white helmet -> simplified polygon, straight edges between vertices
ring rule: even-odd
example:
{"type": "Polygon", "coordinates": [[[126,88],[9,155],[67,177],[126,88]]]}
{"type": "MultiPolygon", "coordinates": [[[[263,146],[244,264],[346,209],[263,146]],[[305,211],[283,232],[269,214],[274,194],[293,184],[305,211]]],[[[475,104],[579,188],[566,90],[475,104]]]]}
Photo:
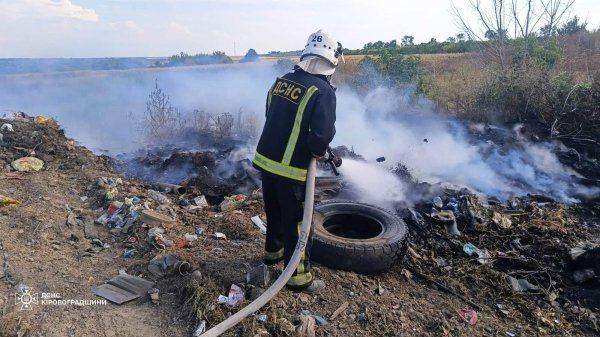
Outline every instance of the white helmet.
{"type": "Polygon", "coordinates": [[[343,59],[342,46],[337,40],[321,29],[318,31],[310,35],[304,50],[303,51],[300,58],[301,62],[306,56],[317,56],[326,60],[334,67],[336,67],[338,63],[338,59],[341,55],[343,59]]]}

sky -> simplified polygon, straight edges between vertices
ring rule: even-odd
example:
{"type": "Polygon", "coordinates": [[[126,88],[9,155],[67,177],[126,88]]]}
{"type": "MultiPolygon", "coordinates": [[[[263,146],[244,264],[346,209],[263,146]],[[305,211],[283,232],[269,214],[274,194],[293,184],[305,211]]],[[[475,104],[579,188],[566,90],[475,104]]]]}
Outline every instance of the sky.
{"type": "MultiPolygon", "coordinates": [[[[348,48],[359,48],[369,41],[400,39],[405,35],[415,36],[415,43],[426,42],[433,38],[441,41],[460,32],[451,13],[451,0],[375,0],[367,1],[351,0],[305,1],[291,0],[0,0],[0,58],[29,57],[105,57],[168,56],[182,51],[191,54],[224,51],[229,55],[243,55],[251,47],[259,52],[301,50],[309,34],[321,28],[329,32],[348,48]]],[[[569,15],[576,15],[588,21],[588,28],[600,29],[600,0],[577,0],[569,15]]],[[[462,11],[469,0],[453,0],[454,4],[462,11]]]]}

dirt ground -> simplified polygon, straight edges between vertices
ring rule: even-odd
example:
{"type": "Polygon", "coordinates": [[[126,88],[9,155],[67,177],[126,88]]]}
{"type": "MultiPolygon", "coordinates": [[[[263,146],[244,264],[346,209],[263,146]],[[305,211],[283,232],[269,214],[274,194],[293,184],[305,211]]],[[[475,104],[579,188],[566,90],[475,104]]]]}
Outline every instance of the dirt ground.
{"type": "MultiPolygon", "coordinates": [[[[4,277],[1,287],[2,317],[0,321],[0,336],[144,336],[183,335],[187,326],[187,321],[175,307],[150,305],[144,301],[124,306],[117,306],[112,304],[92,306],[56,306],[32,305],[32,310],[21,310],[15,303],[16,285],[23,284],[32,288],[32,293],[58,293],[62,299],[93,300],[97,298],[90,290],[118,274],[120,269],[127,268],[139,262],[122,258],[118,240],[109,238],[111,248],[90,257],[81,256],[92,244],[85,237],[83,226],[71,226],[66,223],[68,211],[67,207],[81,214],[96,219],[102,212],[101,193],[94,188],[98,177],[112,175],[106,160],[67,140],[58,131],[30,123],[12,122],[16,131],[3,137],[5,142],[2,155],[8,164],[10,155],[27,155],[27,151],[14,149],[13,144],[29,149],[33,148],[32,143],[40,144],[36,149],[36,156],[45,159],[44,171],[24,174],[22,179],[7,179],[0,173],[0,193],[23,202],[18,207],[0,207],[1,240],[4,254],[8,259],[12,283],[4,277]],[[36,131],[42,135],[39,140],[31,140],[31,133],[36,131]],[[90,196],[85,202],[80,201],[82,196],[90,196]]],[[[106,229],[96,226],[102,240],[111,236],[106,229]]]]}
{"type": "MultiPolygon", "coordinates": [[[[216,303],[220,294],[226,295],[231,284],[243,282],[246,272],[260,263],[264,237],[249,219],[256,214],[264,218],[261,199],[249,199],[241,209],[219,213],[214,206],[191,213],[178,206],[178,199],[195,197],[203,191],[190,185],[184,197],[171,196],[170,207],[177,223],[167,226],[166,236],[175,243],[161,252],[147,242],[147,232],[137,220],[133,233],[112,234],[105,226],[93,222],[105,212],[111,201],[105,201],[106,189],[97,185],[100,177],[122,178],[114,201],[137,196],[152,209],[161,208],[147,193],[150,186],[115,175],[110,159],[96,156],[52,127],[24,121],[11,121],[16,131],[5,134],[0,159],[4,168],[0,174],[0,194],[21,201],[17,206],[0,206],[0,239],[3,268],[0,281],[0,336],[190,336],[200,320],[206,320],[209,328],[240,308],[216,303]],[[58,293],[62,299],[98,300],[91,290],[122,272],[153,279],[146,266],[158,254],[171,254],[192,264],[203,276],[169,275],[157,280],[155,287],[160,290],[160,304],[153,304],[147,296],[122,305],[106,304],[85,306],[69,305],[61,306],[34,304],[29,311],[14,302],[20,285],[31,287],[31,293],[58,293]],[[42,170],[16,176],[6,166],[15,159],[32,153],[46,163],[42,170]],[[138,237],[135,256],[124,258],[124,241],[131,236],[138,237]],[[204,232],[186,248],[178,248],[185,233],[194,233],[199,226],[204,232]],[[93,238],[100,240],[109,247],[94,250],[93,238]],[[227,240],[214,238],[216,231],[226,234],[227,240]]],[[[565,261],[568,246],[578,241],[598,240],[598,206],[568,207],[554,206],[552,213],[529,214],[522,224],[505,231],[460,229],[478,246],[497,247],[519,237],[523,238],[524,253],[541,264],[533,266],[482,265],[462,253],[462,242],[448,237],[438,228],[414,234],[408,256],[391,270],[381,275],[365,275],[333,270],[315,263],[314,274],[327,283],[327,291],[316,295],[299,294],[284,290],[256,314],[266,313],[265,322],[251,316],[225,335],[230,336],[295,336],[293,325],[299,325],[301,310],[307,310],[328,320],[330,324],[316,328],[316,336],[596,336],[599,330],[596,319],[599,308],[597,285],[577,285],[572,282],[565,261]],[[505,277],[513,269],[534,270],[512,275],[529,275],[547,289],[529,293],[512,293],[505,277]],[[461,310],[476,310],[477,322],[471,325],[458,317],[461,310]],[[330,316],[346,302],[349,306],[334,319],[330,316]],[[551,218],[560,211],[562,221],[551,218]],[[446,267],[439,263],[440,257],[448,261],[446,267]]],[[[255,288],[248,297],[261,291],[255,288]]]]}

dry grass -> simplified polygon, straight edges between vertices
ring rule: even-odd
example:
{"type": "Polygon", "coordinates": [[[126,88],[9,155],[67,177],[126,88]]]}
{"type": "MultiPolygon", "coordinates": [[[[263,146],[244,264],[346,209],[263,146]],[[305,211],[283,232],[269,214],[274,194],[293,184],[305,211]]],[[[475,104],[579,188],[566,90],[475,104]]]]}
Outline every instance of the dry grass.
{"type": "Polygon", "coordinates": [[[477,96],[490,80],[490,74],[484,70],[483,61],[480,55],[475,53],[464,53],[462,54],[442,54],[420,55],[423,64],[427,71],[422,81],[421,88],[426,95],[437,103],[446,110],[456,115],[468,115],[475,120],[482,120],[486,118],[478,107],[477,96]]]}
{"type": "MultiPolygon", "coordinates": [[[[193,317],[198,322],[206,319],[207,325],[207,330],[213,327],[247,305],[249,301],[245,300],[237,307],[233,308],[215,303],[215,294],[220,293],[220,288],[213,280],[208,277],[204,277],[202,281],[192,280],[186,285],[186,291],[189,295],[185,304],[187,309],[193,317]]],[[[287,306],[276,298],[258,311],[267,315],[267,319],[263,322],[259,322],[255,317],[251,316],[243,320],[233,328],[225,333],[224,336],[295,336],[297,335],[289,323],[294,320],[286,310],[287,306]]]]}
{"type": "MultiPolygon", "coordinates": [[[[456,115],[466,116],[471,119],[481,121],[489,119],[481,109],[480,97],[488,96],[481,90],[486,90],[493,81],[492,67],[484,61],[484,56],[480,53],[467,53],[463,54],[442,54],[420,55],[423,64],[427,71],[427,75],[423,78],[422,91],[442,107],[456,115]]],[[[591,83],[593,79],[600,71],[600,33],[587,34],[587,33],[564,38],[561,42],[561,57],[550,73],[557,76],[563,72],[574,77],[574,83],[591,83]]],[[[538,69],[528,69],[528,75],[524,80],[529,80],[531,85],[536,85],[536,79],[530,77],[540,75],[538,69]]]]}
{"type": "Polygon", "coordinates": [[[365,56],[363,55],[349,55],[344,57],[346,62],[339,62],[338,66],[334,75],[335,82],[340,83],[351,83],[351,81],[358,69],[358,65],[365,56]]]}
{"type": "Polygon", "coordinates": [[[0,337],[25,336],[30,336],[34,335],[37,331],[37,327],[31,325],[29,319],[24,319],[24,314],[20,311],[10,311],[12,312],[0,314],[0,337]]]}
{"type": "Polygon", "coordinates": [[[560,67],[566,71],[573,74],[582,81],[591,81],[594,75],[600,72],[600,32],[590,34],[577,34],[566,39],[562,44],[562,57],[560,61],[560,67]]]}
{"type": "MultiPolygon", "coordinates": [[[[502,98],[494,96],[494,84],[498,86],[497,75],[493,73],[495,68],[486,61],[486,56],[482,53],[457,53],[453,54],[418,54],[427,74],[422,78],[419,87],[422,92],[444,109],[452,114],[477,121],[502,120],[513,120],[518,111],[498,111],[484,111],[482,107],[486,105],[486,100],[497,99],[510,101],[516,97],[509,96],[502,98]]],[[[579,34],[561,39],[561,56],[558,62],[549,73],[550,76],[558,76],[566,73],[574,78],[574,83],[591,83],[594,77],[600,73],[600,32],[579,34]]],[[[358,70],[358,65],[365,55],[347,55],[345,63],[340,63],[334,77],[335,82],[339,84],[351,84],[358,70]]],[[[522,79],[521,86],[536,88],[542,85],[535,77],[541,75],[540,70],[531,68],[522,79]]],[[[520,73],[511,73],[507,76],[520,76],[520,73]]]]}

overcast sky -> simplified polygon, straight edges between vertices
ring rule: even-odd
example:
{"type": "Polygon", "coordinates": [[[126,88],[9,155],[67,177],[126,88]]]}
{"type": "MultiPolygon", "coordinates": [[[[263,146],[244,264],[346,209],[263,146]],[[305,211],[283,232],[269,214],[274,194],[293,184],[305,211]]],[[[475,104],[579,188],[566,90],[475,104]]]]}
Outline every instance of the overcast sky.
{"type": "MultiPolygon", "coordinates": [[[[276,50],[301,50],[309,34],[320,28],[326,29],[340,40],[345,47],[358,48],[370,41],[399,39],[405,35],[414,35],[416,43],[429,41],[432,37],[440,41],[459,32],[454,23],[449,0],[383,0],[379,1],[337,0],[319,1],[313,0],[92,0],[0,0],[0,58],[13,57],[80,57],[131,56],[167,56],[182,51],[192,54],[221,50],[232,56],[235,47],[237,55],[243,54],[250,48],[254,48],[260,53],[276,50]]],[[[600,0],[577,0],[571,14],[588,20],[588,28],[600,28],[600,0]]],[[[453,0],[458,7],[463,7],[468,0],[453,0]]]]}

